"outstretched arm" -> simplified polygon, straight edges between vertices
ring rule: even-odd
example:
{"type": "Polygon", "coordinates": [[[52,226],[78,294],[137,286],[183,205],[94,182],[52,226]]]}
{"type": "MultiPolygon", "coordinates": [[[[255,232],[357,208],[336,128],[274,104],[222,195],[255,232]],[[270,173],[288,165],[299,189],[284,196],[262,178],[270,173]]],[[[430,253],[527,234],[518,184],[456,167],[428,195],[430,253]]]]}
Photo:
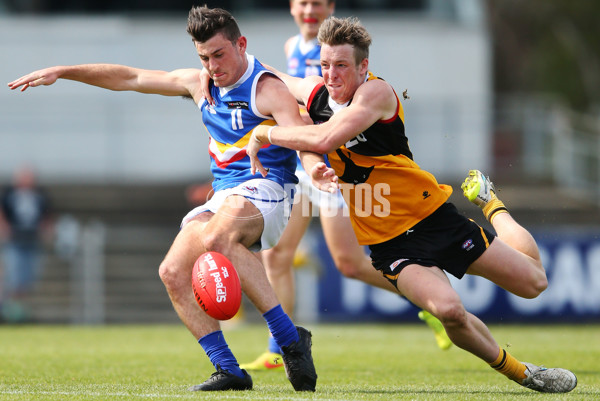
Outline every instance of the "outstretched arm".
{"type": "Polygon", "coordinates": [[[323,81],[322,77],[318,76],[311,76],[304,78],[295,77],[282,72],[264,63],[263,66],[275,74],[285,83],[289,90],[296,99],[298,103],[306,105],[309,98],[314,87],[323,81]]]}
{"type": "Polygon", "coordinates": [[[327,122],[317,125],[277,127],[269,131],[264,127],[257,127],[253,133],[253,139],[258,142],[265,143],[270,142],[276,145],[302,151],[309,151],[321,154],[326,154],[338,148],[367,129],[377,121],[392,118],[397,111],[398,100],[390,85],[378,79],[361,84],[355,93],[351,104],[333,115],[327,122]]]}
{"type": "Polygon", "coordinates": [[[35,87],[43,85],[52,85],[59,79],[66,79],[80,82],[116,91],[136,91],[141,93],[158,94],[168,96],[193,96],[199,81],[199,70],[193,69],[183,69],[170,72],[154,70],[145,70],[122,65],[110,64],[84,64],[71,66],[55,66],[32,72],[9,83],[9,88],[13,90],[19,88],[23,91],[30,87],[35,87]]]}

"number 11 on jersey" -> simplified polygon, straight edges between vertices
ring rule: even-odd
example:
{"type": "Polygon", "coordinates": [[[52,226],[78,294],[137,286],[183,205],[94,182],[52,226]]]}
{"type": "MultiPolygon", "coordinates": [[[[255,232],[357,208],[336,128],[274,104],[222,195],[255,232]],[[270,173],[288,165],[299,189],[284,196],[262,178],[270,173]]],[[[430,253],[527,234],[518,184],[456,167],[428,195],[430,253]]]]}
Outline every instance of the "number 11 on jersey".
{"type": "Polygon", "coordinates": [[[243,129],[244,128],[242,120],[242,109],[235,109],[231,111],[231,115],[232,129],[235,130],[243,129]]]}

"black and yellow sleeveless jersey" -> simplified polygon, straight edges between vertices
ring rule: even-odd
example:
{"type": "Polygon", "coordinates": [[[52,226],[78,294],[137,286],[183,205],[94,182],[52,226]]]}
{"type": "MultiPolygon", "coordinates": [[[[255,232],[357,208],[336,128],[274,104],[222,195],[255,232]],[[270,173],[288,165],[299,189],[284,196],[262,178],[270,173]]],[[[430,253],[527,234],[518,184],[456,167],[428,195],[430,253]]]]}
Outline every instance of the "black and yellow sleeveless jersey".
{"type": "MultiPolygon", "coordinates": [[[[380,120],[336,150],[328,154],[329,161],[339,178],[342,194],[349,208],[351,221],[360,245],[370,245],[384,242],[403,233],[432,213],[448,199],[453,190],[450,186],[438,183],[432,174],[420,168],[414,161],[405,133],[403,108],[397,96],[397,114],[388,120],[380,120]]],[[[324,84],[320,84],[312,92],[307,105],[310,116],[316,124],[328,121],[335,113],[329,104],[329,95],[324,84]]],[[[368,72],[368,80],[381,79],[368,72]]]]}

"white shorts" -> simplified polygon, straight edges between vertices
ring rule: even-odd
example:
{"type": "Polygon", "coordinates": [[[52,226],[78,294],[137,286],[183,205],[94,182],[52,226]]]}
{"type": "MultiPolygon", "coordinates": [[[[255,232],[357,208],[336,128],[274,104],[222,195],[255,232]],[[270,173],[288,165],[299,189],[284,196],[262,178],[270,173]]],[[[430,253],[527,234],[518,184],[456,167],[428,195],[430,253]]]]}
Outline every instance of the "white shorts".
{"type": "Polygon", "coordinates": [[[181,227],[182,227],[195,217],[204,212],[209,211],[215,214],[228,196],[239,195],[244,197],[257,207],[263,217],[264,225],[260,243],[252,246],[248,249],[254,252],[271,248],[276,245],[288,221],[291,207],[291,199],[293,194],[286,192],[282,186],[275,182],[267,179],[252,179],[236,186],[217,191],[208,202],[191,210],[182,220],[181,227]]]}
{"type": "MultiPolygon", "coordinates": [[[[336,193],[331,193],[320,190],[314,186],[310,177],[303,169],[297,169],[295,173],[299,180],[299,182],[296,187],[295,203],[300,201],[300,196],[306,196],[313,206],[313,210],[309,213],[314,216],[321,214],[327,217],[332,217],[347,210],[347,207],[340,190],[338,189],[336,193]]],[[[344,215],[348,215],[347,211],[344,215]]]]}

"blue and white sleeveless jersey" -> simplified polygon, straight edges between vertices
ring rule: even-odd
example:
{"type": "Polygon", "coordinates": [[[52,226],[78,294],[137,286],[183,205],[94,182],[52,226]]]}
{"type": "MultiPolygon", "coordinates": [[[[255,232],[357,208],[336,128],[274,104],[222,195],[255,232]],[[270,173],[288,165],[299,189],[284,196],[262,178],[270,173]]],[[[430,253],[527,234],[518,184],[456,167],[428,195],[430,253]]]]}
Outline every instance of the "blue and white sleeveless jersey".
{"type": "MultiPolygon", "coordinates": [[[[211,83],[211,94],[215,102],[215,106],[209,105],[205,100],[197,104],[202,113],[203,122],[209,134],[209,153],[211,157],[211,171],[214,177],[213,188],[219,190],[232,187],[254,178],[263,178],[258,172],[253,176],[250,171],[250,160],[246,153],[247,144],[255,127],[263,124],[274,125],[275,121],[269,116],[261,115],[256,106],[256,91],[258,80],[263,73],[272,73],[267,70],[252,55],[246,55],[248,62],[248,68],[240,80],[230,87],[216,87],[211,83]]],[[[289,183],[297,184],[297,178],[294,174],[296,166],[296,151],[274,145],[266,145],[260,151],[258,155],[262,164],[269,172],[266,178],[276,182],[283,186],[289,183]]]]}
{"type": "Polygon", "coordinates": [[[321,76],[320,55],[320,51],[321,49],[316,38],[308,42],[305,42],[299,33],[293,40],[292,45],[292,50],[287,59],[287,73],[292,76],[302,78],[316,75],[321,76]]]}

